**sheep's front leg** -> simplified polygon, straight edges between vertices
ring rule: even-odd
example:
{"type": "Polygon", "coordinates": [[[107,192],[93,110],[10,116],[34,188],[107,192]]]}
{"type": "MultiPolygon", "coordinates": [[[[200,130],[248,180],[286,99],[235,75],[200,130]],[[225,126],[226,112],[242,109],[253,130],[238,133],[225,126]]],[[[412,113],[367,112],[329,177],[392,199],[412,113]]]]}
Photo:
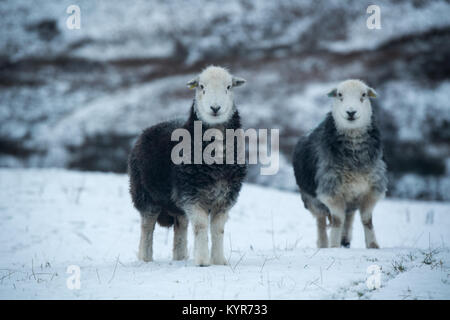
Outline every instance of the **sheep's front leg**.
{"type": "Polygon", "coordinates": [[[345,217],[345,202],[339,198],[327,197],[322,197],[320,200],[327,206],[330,212],[331,216],[331,220],[330,243],[330,247],[336,248],[340,247],[341,243],[342,234],[343,228],[343,224],[345,217]]]}
{"type": "Polygon", "coordinates": [[[158,214],[150,214],[146,215],[142,214],[141,219],[141,234],[139,247],[138,258],[143,261],[148,262],[153,260],[153,236],[155,225],[157,220],[158,214]]]}
{"type": "Polygon", "coordinates": [[[228,217],[228,212],[220,212],[222,213],[211,214],[211,223],[210,227],[212,244],[211,251],[211,263],[218,265],[226,265],[227,262],[224,256],[223,244],[224,232],[224,227],[228,217]]]}
{"type": "Polygon", "coordinates": [[[364,228],[366,248],[374,248],[378,249],[379,247],[376,239],[373,225],[372,220],[372,213],[376,203],[380,198],[380,196],[373,194],[369,194],[363,200],[360,208],[361,220],[364,228]]]}
{"type": "Polygon", "coordinates": [[[341,241],[341,245],[346,248],[349,248],[351,243],[352,237],[352,229],[355,212],[356,211],[346,212],[345,219],[343,229],[343,231],[341,241]]]}
{"type": "Polygon", "coordinates": [[[327,248],[328,246],[328,239],[326,227],[327,212],[324,212],[316,207],[312,205],[308,205],[308,208],[312,214],[316,219],[317,227],[317,247],[320,248],[327,248]]]}
{"type": "Polygon", "coordinates": [[[317,243],[318,248],[327,248],[328,246],[328,238],[326,228],[326,216],[321,214],[317,216],[316,215],[318,236],[317,243]]]}
{"type": "Polygon", "coordinates": [[[210,264],[209,260],[208,237],[208,212],[199,206],[198,205],[194,205],[186,211],[191,222],[193,227],[194,237],[194,261],[196,265],[201,266],[207,266],[210,264]]]}
{"type": "Polygon", "coordinates": [[[174,230],[173,253],[173,260],[184,260],[188,258],[187,245],[187,235],[188,223],[189,221],[186,215],[180,215],[176,217],[174,225],[174,230]]]}
{"type": "Polygon", "coordinates": [[[341,246],[341,242],[343,227],[343,222],[345,218],[345,213],[339,210],[334,210],[333,214],[331,216],[331,221],[330,242],[330,247],[334,248],[338,248],[341,246]]]}

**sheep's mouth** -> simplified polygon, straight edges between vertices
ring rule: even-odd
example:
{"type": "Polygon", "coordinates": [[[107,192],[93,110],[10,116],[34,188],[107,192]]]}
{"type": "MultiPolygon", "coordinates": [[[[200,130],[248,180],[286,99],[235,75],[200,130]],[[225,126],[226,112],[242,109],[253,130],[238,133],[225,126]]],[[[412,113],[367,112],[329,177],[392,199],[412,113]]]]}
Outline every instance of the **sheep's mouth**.
{"type": "Polygon", "coordinates": [[[356,121],[358,118],[354,117],[347,117],[347,120],[350,122],[356,121]]]}

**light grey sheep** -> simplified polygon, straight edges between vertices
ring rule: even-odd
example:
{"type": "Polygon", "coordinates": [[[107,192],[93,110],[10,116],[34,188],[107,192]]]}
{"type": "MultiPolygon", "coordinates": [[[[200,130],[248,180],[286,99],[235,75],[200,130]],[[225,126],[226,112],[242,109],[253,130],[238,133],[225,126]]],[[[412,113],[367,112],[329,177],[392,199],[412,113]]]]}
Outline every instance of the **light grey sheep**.
{"type": "Polygon", "coordinates": [[[318,235],[318,247],[324,248],[329,247],[350,246],[352,234],[352,225],[355,211],[359,209],[364,228],[366,248],[379,248],[375,235],[372,220],[372,212],[377,201],[384,197],[387,187],[386,165],[383,159],[383,154],[379,131],[373,116],[371,104],[369,98],[376,98],[376,91],[359,80],[346,80],[340,84],[328,94],[333,100],[332,112],[328,113],[325,120],[313,131],[307,136],[300,139],[295,148],[293,159],[293,163],[296,180],[305,206],[317,219],[318,235]],[[330,240],[329,244],[326,230],[327,218],[329,218],[331,226],[330,240]]]}

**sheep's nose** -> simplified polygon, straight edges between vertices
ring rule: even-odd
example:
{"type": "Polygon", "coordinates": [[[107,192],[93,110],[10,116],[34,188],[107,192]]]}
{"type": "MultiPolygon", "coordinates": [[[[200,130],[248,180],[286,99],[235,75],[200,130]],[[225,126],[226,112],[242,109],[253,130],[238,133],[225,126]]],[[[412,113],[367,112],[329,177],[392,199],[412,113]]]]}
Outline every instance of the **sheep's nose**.
{"type": "Polygon", "coordinates": [[[347,111],[347,113],[349,117],[350,118],[354,118],[354,116],[356,113],[356,111],[347,111]]]}
{"type": "Polygon", "coordinates": [[[211,110],[215,113],[219,113],[217,112],[219,111],[221,107],[219,106],[210,106],[211,110]]]}

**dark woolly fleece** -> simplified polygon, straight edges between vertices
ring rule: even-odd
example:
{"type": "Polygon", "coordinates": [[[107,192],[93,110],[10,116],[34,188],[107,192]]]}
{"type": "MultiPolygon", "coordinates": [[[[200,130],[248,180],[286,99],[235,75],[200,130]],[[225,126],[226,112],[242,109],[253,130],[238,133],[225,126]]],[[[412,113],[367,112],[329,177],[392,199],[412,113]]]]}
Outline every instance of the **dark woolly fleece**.
{"type": "MultiPolygon", "coordinates": [[[[185,214],[183,207],[194,204],[198,204],[213,214],[230,208],[235,202],[239,194],[247,169],[247,165],[229,164],[185,164],[175,165],[171,160],[171,150],[178,142],[171,142],[171,133],[178,128],[185,128],[191,133],[191,158],[193,163],[194,121],[199,120],[194,109],[195,100],[191,107],[189,119],[183,124],[178,121],[164,122],[143,130],[129,156],[128,169],[130,180],[130,192],[135,208],[143,215],[158,214],[158,223],[163,226],[171,226],[174,222],[174,217],[185,214]]],[[[215,127],[222,130],[227,129],[237,129],[242,127],[237,109],[228,122],[215,127]]],[[[202,129],[204,133],[209,127],[203,123],[202,129]]],[[[211,142],[203,142],[203,149],[211,142]]],[[[235,142],[235,160],[237,147],[235,142]]]]}

